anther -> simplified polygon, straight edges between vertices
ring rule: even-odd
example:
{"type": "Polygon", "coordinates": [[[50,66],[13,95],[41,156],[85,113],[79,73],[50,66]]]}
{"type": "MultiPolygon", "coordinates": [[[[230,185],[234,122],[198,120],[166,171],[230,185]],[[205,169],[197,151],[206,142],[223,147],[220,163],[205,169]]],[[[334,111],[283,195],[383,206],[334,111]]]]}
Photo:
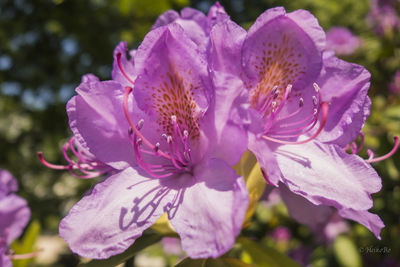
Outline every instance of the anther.
{"type": "Polygon", "coordinates": [[[318,110],[316,109],[313,110],[313,115],[316,115],[318,112],[318,110]]]}
{"type": "Polygon", "coordinates": [[[317,96],[312,96],[314,106],[317,106],[318,102],[317,98],[315,97],[317,96]]]}
{"type": "Polygon", "coordinates": [[[131,128],[130,127],[128,131],[129,135],[132,135],[133,133],[133,129],[131,128]]]}
{"type": "Polygon", "coordinates": [[[163,134],[160,136],[166,140],[168,140],[167,135],[165,134],[163,134]]]}
{"type": "Polygon", "coordinates": [[[172,122],[176,122],[177,118],[175,115],[172,115],[171,118],[172,122]]]}
{"type": "Polygon", "coordinates": [[[292,85],[290,84],[289,84],[286,89],[287,90],[287,94],[291,94],[290,93],[292,89],[292,85]]]}
{"type": "Polygon", "coordinates": [[[302,98],[300,98],[299,101],[299,107],[303,107],[304,103],[304,99],[302,98]]]}
{"type": "Polygon", "coordinates": [[[183,133],[184,136],[187,137],[189,136],[189,134],[187,130],[184,130],[183,133]]]}
{"type": "Polygon", "coordinates": [[[141,146],[142,144],[142,140],[143,139],[139,138],[137,140],[137,145],[141,146]]]}
{"type": "Polygon", "coordinates": [[[314,88],[317,93],[320,91],[320,87],[315,83],[313,83],[314,88]]]}
{"type": "Polygon", "coordinates": [[[139,130],[143,127],[144,121],[142,118],[141,121],[140,119],[137,125],[137,129],[139,130]]]}
{"type": "Polygon", "coordinates": [[[172,143],[172,136],[167,136],[167,143],[172,143]]]}
{"type": "Polygon", "coordinates": [[[154,150],[156,152],[158,152],[160,145],[161,144],[157,142],[155,145],[154,150]]]}
{"type": "Polygon", "coordinates": [[[275,108],[277,103],[274,101],[271,103],[272,108],[275,108]]]}

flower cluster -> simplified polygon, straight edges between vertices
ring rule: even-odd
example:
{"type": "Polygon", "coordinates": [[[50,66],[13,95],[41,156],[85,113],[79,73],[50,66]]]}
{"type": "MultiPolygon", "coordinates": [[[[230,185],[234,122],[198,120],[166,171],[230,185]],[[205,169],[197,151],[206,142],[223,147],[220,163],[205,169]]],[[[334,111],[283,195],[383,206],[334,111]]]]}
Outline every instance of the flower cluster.
{"type": "Polygon", "coordinates": [[[13,193],[18,190],[18,186],[17,182],[7,170],[0,170],[0,266],[7,267],[12,266],[11,262],[11,258],[17,258],[20,256],[26,256],[30,257],[30,255],[10,255],[9,246],[13,240],[20,236],[28,222],[30,217],[30,211],[25,200],[13,193]]]}
{"type": "Polygon", "coordinates": [[[63,150],[68,166],[52,165],[39,156],[46,166],[56,169],[65,169],[85,179],[106,173],[110,174],[95,186],[77,203],[60,223],[60,233],[73,251],[84,257],[103,259],[123,252],[165,212],[171,224],[180,237],[183,250],[192,258],[218,257],[230,249],[242,227],[249,199],[244,179],[236,174],[233,168],[246,150],[250,150],[256,157],[267,183],[278,188],[292,216],[301,221],[304,217],[334,212],[345,218],[357,221],[369,228],[378,238],[383,224],[378,216],[367,211],[373,206],[371,195],[381,189],[381,180],[370,164],[393,154],[398,145],[397,137],[394,150],[387,156],[365,160],[356,155],[360,150],[355,142],[369,114],[370,100],[367,95],[370,74],[364,67],[339,60],[326,44],[325,33],[314,16],[303,9],[288,13],[280,7],[265,11],[247,31],[230,20],[223,7],[217,3],[210,10],[207,16],[197,10],[186,8],[179,13],[170,10],[160,16],[137,50],[128,51],[126,43],[122,42],[115,48],[111,81],[101,81],[91,74],[84,76],[73,98],[66,104],[70,127],[74,136],[63,150]],[[66,150],[71,150],[78,160],[70,160],[66,150]],[[352,153],[345,152],[351,147],[352,153]]]}

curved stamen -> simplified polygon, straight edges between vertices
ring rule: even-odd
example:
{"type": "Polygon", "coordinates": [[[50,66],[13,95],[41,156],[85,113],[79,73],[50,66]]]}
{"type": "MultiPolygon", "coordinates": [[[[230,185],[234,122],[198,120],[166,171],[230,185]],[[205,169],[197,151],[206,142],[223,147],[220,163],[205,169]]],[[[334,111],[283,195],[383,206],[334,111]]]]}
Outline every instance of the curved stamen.
{"type": "Polygon", "coordinates": [[[130,78],[125,72],[122,66],[121,62],[121,58],[122,54],[119,52],[116,54],[117,58],[117,63],[119,68],[121,72],[127,80],[133,84],[135,83],[130,79],[130,78]]]}
{"type": "Polygon", "coordinates": [[[49,168],[57,170],[66,170],[70,168],[70,166],[58,165],[52,164],[46,161],[43,156],[43,152],[37,152],[37,154],[39,158],[39,159],[43,165],[49,168]]]}
{"type": "MultiPolygon", "coordinates": [[[[147,139],[143,136],[131,120],[128,107],[128,100],[129,94],[133,91],[133,87],[126,86],[125,89],[124,97],[123,102],[123,106],[124,114],[128,122],[128,123],[135,134],[136,135],[141,139],[144,144],[148,146],[151,150],[155,150],[155,146],[147,139]]],[[[171,157],[160,149],[158,149],[158,154],[167,159],[171,160],[171,157]]]]}
{"type": "Polygon", "coordinates": [[[85,155],[84,151],[80,151],[75,149],[73,142],[74,138],[72,137],[69,141],[63,145],[62,152],[64,157],[67,161],[69,165],[58,165],[50,163],[44,159],[43,152],[38,152],[38,157],[42,164],[49,168],[57,170],[68,170],[69,173],[74,176],[83,179],[93,178],[103,174],[112,170],[112,168],[96,160],[93,160],[90,155],[85,155]],[[78,159],[78,161],[72,160],[68,155],[68,150],[71,150],[78,159]]]}
{"type": "Polygon", "coordinates": [[[374,158],[374,153],[370,150],[368,151],[369,157],[369,159],[365,160],[369,163],[372,163],[381,161],[386,159],[390,157],[398,150],[399,144],[399,140],[398,136],[395,136],[394,139],[395,143],[394,146],[390,152],[385,155],[381,156],[377,158],[374,158]]]}
{"type": "Polygon", "coordinates": [[[321,111],[321,122],[319,127],[317,131],[309,138],[305,140],[299,141],[286,141],[278,139],[264,135],[261,137],[264,138],[266,140],[282,144],[287,144],[292,145],[299,144],[303,144],[311,141],[317,137],[323,129],[326,123],[328,114],[329,107],[329,103],[325,102],[322,102],[321,105],[320,109],[321,111]]]}

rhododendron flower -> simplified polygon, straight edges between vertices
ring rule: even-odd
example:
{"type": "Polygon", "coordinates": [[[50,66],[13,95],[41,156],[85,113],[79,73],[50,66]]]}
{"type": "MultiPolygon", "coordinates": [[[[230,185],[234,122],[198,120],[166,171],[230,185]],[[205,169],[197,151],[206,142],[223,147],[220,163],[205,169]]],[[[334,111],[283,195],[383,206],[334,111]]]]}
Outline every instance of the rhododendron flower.
{"type": "Polygon", "coordinates": [[[400,94],[400,70],[398,70],[395,74],[392,79],[392,81],[389,85],[389,88],[392,93],[396,94],[400,94]]]}
{"type": "Polygon", "coordinates": [[[395,0],[371,0],[370,2],[371,8],[370,12],[367,18],[374,30],[378,35],[383,35],[392,34],[394,30],[398,29],[400,25],[399,17],[396,11],[395,6],[395,0]]]}
{"type": "MultiPolygon", "coordinates": [[[[18,190],[18,186],[17,182],[8,171],[0,169],[0,266],[5,267],[12,266],[11,258],[17,258],[22,255],[10,255],[9,247],[10,243],[21,235],[29,220],[30,216],[30,211],[25,200],[13,193],[18,190]]],[[[31,255],[23,255],[29,257],[31,255]]]]}
{"type": "Polygon", "coordinates": [[[60,223],[60,233],[72,250],[82,256],[101,259],[123,252],[166,211],[171,224],[180,236],[183,249],[191,258],[218,257],[231,248],[242,225],[248,203],[248,194],[243,178],[238,176],[232,168],[247,148],[247,135],[241,124],[235,124],[236,105],[235,98],[229,98],[222,102],[224,95],[230,89],[216,84],[208,72],[205,55],[178,22],[164,26],[158,27],[148,33],[131,60],[126,57],[126,44],[122,43],[115,49],[114,58],[113,80],[101,82],[94,76],[86,76],[85,81],[76,89],[77,95],[68,102],[67,109],[71,128],[76,141],[100,162],[112,167],[114,173],[96,185],[77,203],[60,223]]]}
{"type": "MultiPolygon", "coordinates": [[[[332,52],[325,52],[325,35],[316,18],[307,11],[299,10],[287,14],[283,8],[279,7],[268,10],[261,15],[250,28],[248,33],[231,21],[225,21],[213,27],[210,36],[220,36],[219,42],[213,42],[211,51],[221,51],[211,68],[236,76],[236,80],[232,79],[231,84],[238,86],[244,85],[248,94],[249,111],[248,116],[253,122],[249,137],[249,148],[256,156],[266,179],[269,184],[286,189],[316,206],[324,205],[336,208],[341,216],[357,221],[366,226],[378,237],[383,224],[379,217],[367,211],[373,206],[371,194],[381,190],[381,179],[368,162],[379,161],[382,157],[365,160],[355,155],[350,155],[345,152],[346,145],[357,137],[369,113],[370,101],[367,95],[370,75],[362,66],[345,62],[335,57],[332,52]]],[[[294,202],[294,210],[298,203],[294,202]]]]}
{"type": "Polygon", "coordinates": [[[354,36],[352,32],[348,29],[344,27],[333,27],[327,32],[326,39],[326,45],[327,49],[333,50],[337,55],[349,55],[353,53],[360,47],[362,43],[360,37],[354,36]]]}

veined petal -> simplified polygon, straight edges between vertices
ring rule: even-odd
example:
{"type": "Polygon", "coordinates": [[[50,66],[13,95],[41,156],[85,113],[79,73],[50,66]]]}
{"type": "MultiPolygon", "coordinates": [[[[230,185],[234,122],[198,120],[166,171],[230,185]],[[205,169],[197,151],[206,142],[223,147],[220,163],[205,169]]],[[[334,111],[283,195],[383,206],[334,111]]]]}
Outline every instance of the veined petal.
{"type": "Polygon", "coordinates": [[[227,161],[229,165],[233,165],[239,160],[241,156],[247,148],[247,136],[246,131],[243,126],[246,120],[248,109],[247,95],[243,91],[244,86],[242,81],[238,76],[241,70],[241,47],[247,32],[242,28],[229,20],[214,26],[210,35],[210,48],[208,51],[210,74],[214,89],[214,99],[204,121],[207,127],[202,127],[209,139],[211,139],[210,149],[213,156],[227,161]]]}
{"type": "Polygon", "coordinates": [[[27,205],[27,202],[22,198],[16,195],[12,194],[5,197],[0,200],[0,231],[6,229],[7,233],[7,243],[10,244],[14,240],[20,236],[27,224],[29,220],[30,216],[30,210],[27,205]]]}
{"type": "Polygon", "coordinates": [[[327,206],[319,205],[315,205],[303,197],[290,191],[285,185],[281,183],[279,187],[280,194],[286,206],[291,217],[300,223],[304,224],[310,227],[311,229],[316,230],[321,226],[326,224],[329,218],[334,212],[333,208],[327,206]]]}
{"type": "MultiPolygon", "coordinates": [[[[292,217],[300,223],[308,225],[312,229],[318,231],[320,227],[324,227],[336,211],[331,207],[319,205],[318,206],[313,204],[303,197],[290,191],[284,184],[280,184],[279,188],[281,196],[287,207],[290,215],[292,217]]],[[[379,234],[384,225],[378,215],[370,213],[366,210],[342,209],[338,209],[338,213],[341,217],[355,221],[365,226],[379,239],[381,239],[379,234]]]]}
{"type": "Polygon", "coordinates": [[[82,256],[97,259],[103,259],[121,253],[127,249],[137,238],[141,236],[143,231],[149,227],[162,215],[173,198],[175,191],[163,185],[164,180],[156,179],[151,179],[141,176],[135,169],[129,168],[110,177],[99,183],[78,202],[74,206],[66,217],[61,221],[59,230],[61,236],[69,245],[72,251],[82,256]]]}
{"type": "Polygon", "coordinates": [[[281,172],[279,168],[278,163],[274,155],[273,151],[270,147],[268,142],[262,139],[258,138],[252,133],[249,136],[249,150],[256,156],[257,160],[260,165],[260,167],[264,173],[264,177],[268,183],[277,186],[281,176],[281,172]]]}
{"type": "Polygon", "coordinates": [[[348,219],[353,220],[363,225],[371,231],[379,240],[381,239],[380,234],[381,231],[385,226],[383,222],[378,215],[371,213],[366,210],[343,209],[342,209],[340,211],[339,209],[339,214],[343,217],[348,219]]]}
{"type": "Polygon", "coordinates": [[[331,103],[327,121],[323,130],[318,137],[318,140],[328,143],[332,143],[344,146],[354,140],[362,128],[366,119],[369,115],[370,100],[367,94],[370,84],[370,73],[363,67],[359,65],[346,62],[337,58],[333,55],[328,53],[324,57],[323,68],[317,82],[321,88],[323,100],[331,103]]]}
{"type": "Polygon", "coordinates": [[[208,51],[208,59],[210,67],[213,71],[217,71],[236,75],[240,75],[242,71],[241,60],[241,51],[243,43],[246,37],[246,31],[241,27],[235,23],[229,20],[227,20],[214,26],[211,31],[210,36],[210,48],[208,51]]]}
{"type": "Polygon", "coordinates": [[[372,207],[372,201],[371,194],[377,192],[381,189],[381,180],[373,168],[361,158],[356,155],[349,155],[340,147],[333,145],[326,145],[313,140],[312,142],[300,145],[286,145],[278,146],[274,152],[280,169],[282,173],[281,181],[293,192],[304,197],[314,204],[333,206],[339,209],[346,208],[350,208],[358,210],[366,210],[372,207]]]}
{"type": "Polygon", "coordinates": [[[174,228],[180,236],[183,248],[190,258],[197,258],[218,257],[227,251],[233,246],[236,237],[241,229],[249,200],[246,186],[242,177],[238,177],[233,169],[224,162],[217,159],[212,159],[203,166],[196,166],[195,175],[196,183],[186,188],[182,193],[182,203],[174,215],[170,220],[174,228]]]}
{"type": "Polygon", "coordinates": [[[112,81],[106,81],[104,82],[96,82],[82,83],[77,89],[78,95],[72,98],[67,105],[67,111],[69,118],[70,127],[79,143],[99,160],[117,169],[122,169],[135,163],[133,151],[125,148],[130,147],[128,136],[129,126],[124,116],[122,103],[124,91],[120,83],[112,81]]]}
{"type": "MultiPolygon", "coordinates": [[[[197,143],[201,135],[201,121],[209,105],[209,101],[212,91],[209,78],[207,72],[205,58],[198,50],[195,44],[190,40],[181,27],[177,24],[173,23],[166,26],[155,29],[148,34],[139,48],[137,55],[142,55],[135,59],[138,75],[133,93],[140,109],[142,109],[159,127],[153,131],[153,135],[160,136],[164,134],[173,136],[174,128],[171,119],[174,115],[181,131],[187,130],[190,142],[197,143]]],[[[193,154],[198,151],[192,147],[193,154]]]]}
{"type": "Polygon", "coordinates": [[[208,20],[204,13],[198,10],[188,7],[181,10],[181,15],[175,11],[171,10],[167,11],[160,16],[155,23],[152,28],[153,29],[173,23],[177,23],[183,28],[185,32],[190,38],[201,50],[205,50],[208,40],[209,29],[208,24],[208,20]]]}
{"type": "Polygon", "coordinates": [[[325,39],[324,33],[322,29],[318,24],[316,19],[309,13],[305,11],[299,11],[287,14],[282,6],[268,10],[259,16],[249,31],[243,46],[243,63],[245,72],[250,80],[249,81],[251,103],[253,108],[260,109],[264,103],[268,94],[277,86],[281,91],[281,98],[285,89],[289,84],[293,85],[293,91],[309,88],[306,86],[315,81],[319,74],[322,66],[321,47],[325,39]]]}

